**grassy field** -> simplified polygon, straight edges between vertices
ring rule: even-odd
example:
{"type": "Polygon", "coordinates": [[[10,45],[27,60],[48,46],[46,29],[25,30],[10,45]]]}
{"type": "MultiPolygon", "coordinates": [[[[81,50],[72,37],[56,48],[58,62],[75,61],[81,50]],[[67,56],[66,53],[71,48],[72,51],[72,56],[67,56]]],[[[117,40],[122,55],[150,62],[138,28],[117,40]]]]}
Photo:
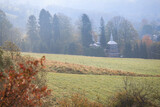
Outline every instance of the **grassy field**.
{"type": "Polygon", "coordinates": [[[46,54],[28,53],[22,53],[25,55],[29,55],[34,57],[39,58],[43,56],[46,56],[46,59],[49,60],[64,62],[66,62],[78,64],[89,66],[92,66],[102,68],[106,68],[114,70],[119,70],[131,72],[142,74],[159,75],[160,75],[160,60],[145,59],[141,59],[123,58],[113,58],[95,57],[78,56],[68,55],[62,55],[50,54],[46,54]]]}
{"type": "MultiPolygon", "coordinates": [[[[113,96],[115,92],[122,88],[124,86],[123,81],[125,77],[123,76],[117,76],[99,75],[87,75],[71,74],[55,73],[51,73],[51,72],[47,74],[48,82],[48,87],[52,89],[54,94],[56,98],[60,97],[69,96],[73,93],[82,93],[84,92],[87,98],[88,98],[91,100],[97,101],[97,97],[101,98],[100,99],[100,102],[104,103],[108,103],[106,102],[108,98],[113,96]]],[[[132,81],[134,81],[137,83],[143,82],[148,84],[151,82],[155,83],[155,84],[159,82],[160,80],[160,78],[154,77],[130,77],[132,81]]]]}
{"type": "MultiPolygon", "coordinates": [[[[101,99],[99,101],[103,103],[107,103],[107,99],[114,95],[116,91],[120,89],[124,86],[123,81],[125,77],[126,76],[120,76],[116,75],[112,76],[108,75],[93,75],[75,74],[55,73],[51,72],[47,72],[47,83],[50,89],[52,89],[54,94],[55,98],[67,97],[74,93],[84,93],[89,100],[97,101],[97,98],[101,99]]],[[[33,57],[39,58],[46,55],[46,59],[51,61],[55,61],[66,62],[70,63],[83,65],[96,67],[101,68],[108,68],[114,70],[120,70],[137,73],[141,74],[156,75],[160,75],[160,60],[142,59],[137,59],[117,58],[112,58],[92,57],[77,56],[65,55],[45,54],[27,53],[23,53],[23,55],[29,55],[33,57]]],[[[137,84],[143,82],[142,85],[146,83],[147,84],[155,84],[160,83],[160,77],[134,77],[130,76],[128,77],[137,84]]],[[[160,85],[156,85],[158,89],[159,87],[160,89],[160,85]]]]}

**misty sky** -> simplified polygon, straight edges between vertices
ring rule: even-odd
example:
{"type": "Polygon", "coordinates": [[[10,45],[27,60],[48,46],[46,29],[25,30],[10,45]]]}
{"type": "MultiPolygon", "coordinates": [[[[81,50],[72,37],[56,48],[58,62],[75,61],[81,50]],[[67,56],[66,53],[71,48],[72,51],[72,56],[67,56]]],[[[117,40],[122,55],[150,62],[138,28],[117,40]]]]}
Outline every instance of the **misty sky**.
{"type": "Polygon", "coordinates": [[[99,11],[104,11],[108,9],[112,10],[113,11],[125,11],[125,9],[130,8],[128,9],[133,10],[137,8],[137,7],[142,9],[144,8],[146,9],[152,7],[156,7],[160,6],[160,0],[0,0],[0,3],[7,3],[8,5],[11,4],[28,4],[42,7],[43,8],[44,8],[50,5],[54,5],[76,9],[94,10],[99,11]]]}

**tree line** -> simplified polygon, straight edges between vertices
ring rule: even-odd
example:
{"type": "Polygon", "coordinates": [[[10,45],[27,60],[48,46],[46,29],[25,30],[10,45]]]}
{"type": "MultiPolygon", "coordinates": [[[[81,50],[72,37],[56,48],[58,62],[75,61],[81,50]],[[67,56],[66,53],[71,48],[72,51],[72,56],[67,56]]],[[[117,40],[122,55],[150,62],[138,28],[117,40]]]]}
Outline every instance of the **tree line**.
{"type": "Polygon", "coordinates": [[[126,43],[129,42],[136,42],[134,41],[138,39],[138,34],[132,25],[129,21],[122,17],[114,17],[106,26],[103,17],[101,17],[100,21],[100,25],[99,32],[97,32],[93,31],[92,27],[92,23],[88,15],[83,13],[79,22],[78,29],[76,32],[72,25],[68,17],[61,14],[55,14],[52,16],[49,12],[44,9],[40,10],[39,19],[37,22],[35,15],[31,15],[28,20],[27,27],[28,25],[27,32],[27,36],[28,34],[27,40],[25,40],[23,49],[25,49],[34,52],[39,52],[69,54],[77,54],[99,56],[104,56],[105,52],[104,51],[107,45],[107,41],[111,40],[110,39],[110,34],[113,33],[113,37],[116,42],[118,42],[121,54],[123,54],[124,48],[126,43]],[[100,42],[100,47],[92,47],[89,45],[96,43],[96,42],[100,42]],[[30,46],[26,45],[27,41],[30,46]],[[27,47],[24,46],[29,46],[27,47]]]}
{"type": "Polygon", "coordinates": [[[6,42],[4,41],[9,41],[14,42],[18,45],[20,45],[21,32],[19,31],[20,30],[14,27],[13,26],[9,21],[7,18],[6,14],[1,10],[0,11],[0,46],[1,46],[6,42]]]}
{"type": "MultiPolygon", "coordinates": [[[[139,31],[136,30],[130,21],[129,21],[123,17],[119,16],[114,17],[106,23],[102,16],[101,16],[99,31],[94,31],[92,27],[92,22],[87,14],[82,14],[79,21],[76,25],[71,24],[71,19],[63,14],[57,14],[51,15],[49,11],[42,9],[39,14],[39,16],[37,19],[34,15],[30,15],[27,22],[27,30],[26,35],[22,37],[20,31],[12,26],[12,24],[8,21],[6,16],[4,12],[0,10],[0,27],[3,29],[0,29],[0,45],[4,44],[5,40],[11,41],[15,43],[20,47],[22,51],[31,52],[45,53],[66,54],[80,55],[93,56],[105,56],[105,51],[103,50],[107,48],[107,43],[110,39],[111,32],[113,35],[113,39],[118,43],[118,47],[121,57],[142,58],[160,58],[159,45],[158,41],[159,35],[159,30],[155,31],[158,36],[155,43],[153,38],[147,35],[147,31],[149,32],[147,25],[143,23],[141,31],[146,36],[140,37],[139,35],[139,31]],[[148,46],[148,42],[151,44],[148,46]],[[91,44],[95,44],[96,42],[96,46],[91,44]],[[148,40],[152,41],[151,42],[147,41],[148,40]]],[[[156,29],[160,28],[157,25],[156,29]]]]}

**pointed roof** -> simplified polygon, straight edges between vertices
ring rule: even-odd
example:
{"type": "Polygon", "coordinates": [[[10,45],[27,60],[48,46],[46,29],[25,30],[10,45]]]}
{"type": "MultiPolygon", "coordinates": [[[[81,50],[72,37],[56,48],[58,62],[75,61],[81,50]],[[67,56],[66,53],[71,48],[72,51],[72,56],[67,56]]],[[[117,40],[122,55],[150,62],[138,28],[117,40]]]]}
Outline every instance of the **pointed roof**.
{"type": "Polygon", "coordinates": [[[111,32],[110,41],[113,41],[113,37],[111,32]]]}
{"type": "Polygon", "coordinates": [[[107,44],[111,45],[112,44],[117,44],[113,39],[112,33],[111,32],[110,40],[107,44]]]}

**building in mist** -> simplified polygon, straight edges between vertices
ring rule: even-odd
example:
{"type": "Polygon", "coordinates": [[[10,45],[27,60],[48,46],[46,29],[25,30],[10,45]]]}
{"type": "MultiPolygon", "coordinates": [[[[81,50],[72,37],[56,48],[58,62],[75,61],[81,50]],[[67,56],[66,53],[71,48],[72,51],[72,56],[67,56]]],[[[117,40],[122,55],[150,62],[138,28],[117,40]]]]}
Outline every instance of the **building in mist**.
{"type": "Polygon", "coordinates": [[[90,44],[90,47],[93,48],[97,48],[101,47],[100,38],[96,32],[92,32],[92,39],[94,43],[90,44]]]}
{"type": "Polygon", "coordinates": [[[110,40],[107,44],[106,55],[109,57],[119,57],[120,53],[119,55],[118,46],[118,45],[113,39],[112,33],[111,32],[110,40]]]}

